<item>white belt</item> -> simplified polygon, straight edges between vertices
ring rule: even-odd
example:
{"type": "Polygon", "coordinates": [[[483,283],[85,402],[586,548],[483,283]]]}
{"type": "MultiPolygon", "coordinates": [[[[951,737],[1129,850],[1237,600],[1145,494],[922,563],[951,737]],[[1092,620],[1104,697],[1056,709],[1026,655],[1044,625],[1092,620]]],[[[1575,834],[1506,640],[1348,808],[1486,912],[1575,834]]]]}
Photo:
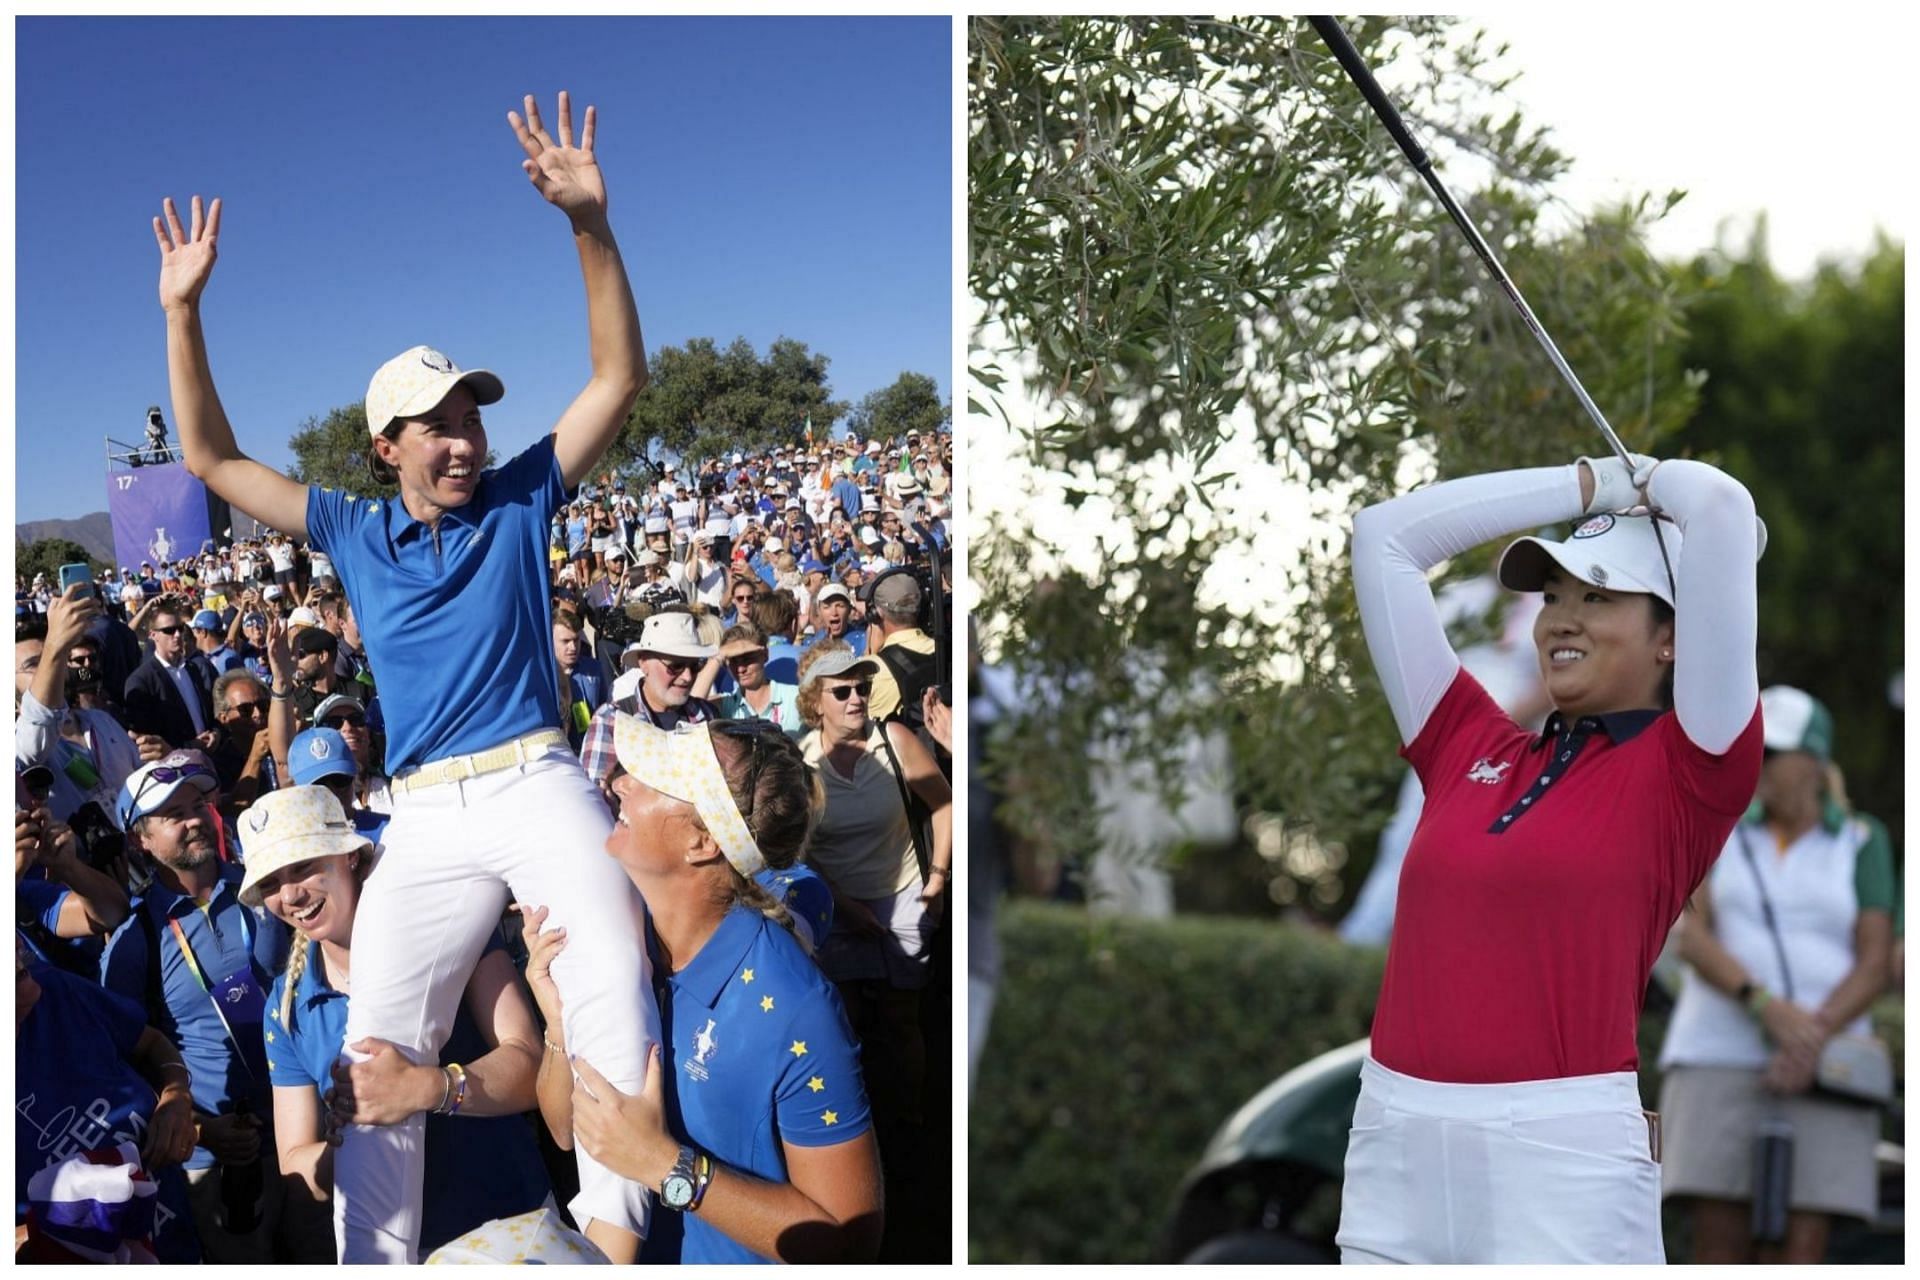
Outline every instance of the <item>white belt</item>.
{"type": "Polygon", "coordinates": [[[407,794],[434,785],[472,778],[528,762],[552,746],[567,742],[564,731],[557,729],[542,729],[480,752],[448,757],[426,763],[393,778],[390,786],[396,794],[407,794]]]}

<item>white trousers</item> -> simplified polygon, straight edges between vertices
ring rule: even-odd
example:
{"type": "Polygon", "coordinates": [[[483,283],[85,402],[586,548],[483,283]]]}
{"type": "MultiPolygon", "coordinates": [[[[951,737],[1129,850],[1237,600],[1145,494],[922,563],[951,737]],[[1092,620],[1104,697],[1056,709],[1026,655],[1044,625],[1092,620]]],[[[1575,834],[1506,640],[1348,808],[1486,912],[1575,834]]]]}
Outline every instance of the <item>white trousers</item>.
{"type": "Polygon", "coordinates": [[[1664,1263],[1658,1165],[1653,1161],[1635,1074],[1629,1072],[1503,1084],[1453,1084],[1425,1081],[1390,1071],[1369,1058],[1363,1062],[1361,1087],[1346,1159],[1339,1243],[1344,1263],[1664,1263]]]}
{"type": "MultiPolygon", "coordinates": [[[[349,1005],[346,1045],[371,1037],[392,1041],[415,1062],[436,1062],[484,946],[509,900],[551,909],[545,928],[566,927],[568,943],[551,969],[563,998],[566,1045],[626,1093],[639,1093],[646,1058],[660,1031],[644,945],[644,904],[623,870],[603,849],[613,823],[605,801],[563,742],[535,760],[475,778],[397,794],[378,866],[362,890],[353,931],[354,985],[349,1005]]],[[[335,1157],[335,1229],[341,1263],[415,1262],[421,1221],[424,1117],[417,1115],[397,1126],[350,1126],[335,1157]]],[[[597,1218],[643,1236],[651,1203],[649,1190],[608,1172],[575,1146],[582,1190],[570,1207],[579,1224],[597,1218]]],[[[346,1049],[347,1061],[366,1057],[346,1049]]]]}

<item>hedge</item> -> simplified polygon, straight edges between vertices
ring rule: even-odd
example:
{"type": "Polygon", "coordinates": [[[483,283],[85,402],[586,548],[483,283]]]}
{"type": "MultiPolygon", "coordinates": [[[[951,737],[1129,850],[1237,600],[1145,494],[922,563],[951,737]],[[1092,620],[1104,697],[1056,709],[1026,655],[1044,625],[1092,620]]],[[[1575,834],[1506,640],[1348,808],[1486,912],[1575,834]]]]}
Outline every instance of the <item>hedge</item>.
{"type": "MultiPolygon", "coordinates": [[[[1083,908],[1021,901],[1005,904],[1000,921],[1005,963],[969,1112],[969,1256],[979,1263],[1148,1263],[1178,1185],[1218,1126],[1255,1092],[1292,1066],[1367,1035],[1385,953],[1348,947],[1313,930],[1227,917],[1182,917],[1163,922],[1090,920],[1083,908]]],[[[1653,1065],[1666,1019],[1651,1011],[1641,1026],[1643,1097],[1657,1101],[1659,1083],[1653,1065]]],[[[1876,1021],[1902,1062],[1903,1020],[1897,998],[1876,1009],[1876,1021]]]]}
{"type": "Polygon", "coordinates": [[[1216,1128],[1247,1098],[1286,1069],[1368,1033],[1384,953],[1349,949],[1331,935],[1229,917],[1185,917],[1163,922],[1091,921],[1084,909],[1020,902],[1006,904],[1000,919],[1005,965],[969,1113],[969,1257],[978,1262],[1075,1263],[1148,1261],[1177,1185],[1216,1128]]]}

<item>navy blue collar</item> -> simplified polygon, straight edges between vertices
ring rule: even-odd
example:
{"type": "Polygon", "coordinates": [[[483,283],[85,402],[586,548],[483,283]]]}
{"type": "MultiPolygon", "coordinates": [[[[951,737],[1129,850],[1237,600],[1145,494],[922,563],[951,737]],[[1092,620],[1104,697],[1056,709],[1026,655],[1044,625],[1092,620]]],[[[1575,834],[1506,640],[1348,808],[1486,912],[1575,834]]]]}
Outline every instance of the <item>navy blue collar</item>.
{"type": "Polygon", "coordinates": [[[669,978],[676,989],[697,999],[708,1008],[714,1007],[742,967],[758,939],[763,916],[750,908],[736,905],[727,915],[714,933],[687,964],[669,978]]]}
{"type": "Polygon", "coordinates": [[[1569,726],[1563,714],[1557,710],[1549,716],[1539,737],[1533,745],[1533,749],[1539,749],[1567,732],[1602,732],[1616,745],[1621,745],[1635,737],[1653,723],[1663,712],[1651,708],[1580,716],[1569,726]]]}

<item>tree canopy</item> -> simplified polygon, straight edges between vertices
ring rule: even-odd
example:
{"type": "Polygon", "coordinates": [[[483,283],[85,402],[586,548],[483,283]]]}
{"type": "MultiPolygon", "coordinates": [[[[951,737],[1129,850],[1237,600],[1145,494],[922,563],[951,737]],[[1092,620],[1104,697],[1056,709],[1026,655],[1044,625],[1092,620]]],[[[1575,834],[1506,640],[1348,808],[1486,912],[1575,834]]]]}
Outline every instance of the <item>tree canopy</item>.
{"type": "Polygon", "coordinates": [[[650,377],[611,452],[610,462],[629,463],[663,449],[682,457],[706,457],[725,452],[801,442],[810,424],[815,439],[825,438],[834,422],[847,413],[848,404],[832,399],[827,373],[830,359],[792,338],[776,338],[763,359],[743,336],[721,349],[712,338],[692,338],[684,348],[662,347],[649,356],[650,377]]]}
{"type": "Polygon", "coordinates": [[[903,437],[909,431],[928,436],[951,421],[951,403],[940,399],[937,380],[925,374],[903,371],[895,382],[886,387],[869,393],[856,404],[849,416],[849,430],[860,439],[889,439],[903,437]]]}
{"type": "MultiPolygon", "coordinates": [[[[1226,728],[1233,738],[1243,801],[1313,827],[1328,849],[1364,840],[1384,822],[1398,765],[1396,736],[1364,650],[1344,552],[1347,525],[1357,508],[1431,478],[1601,454],[1605,445],[1469,249],[1302,18],[977,18],[969,24],[969,257],[977,321],[971,340],[969,413],[1013,435],[1018,461],[992,520],[977,520],[968,560],[989,650],[1058,695],[997,747],[993,768],[1023,783],[1010,817],[1019,828],[1068,836],[1060,816],[1084,809],[1084,743],[1147,709],[1160,723],[1133,748],[1152,753],[1184,719],[1226,728]],[[1158,699],[1134,676],[1147,661],[1171,687],[1216,689],[1212,700],[1158,699]],[[1062,536],[1044,522],[1063,505],[1079,516],[1062,536]]],[[[1646,253],[1642,233],[1679,193],[1577,218],[1553,205],[1550,186],[1568,162],[1508,105],[1483,36],[1448,17],[1356,18],[1348,29],[1584,383],[1629,446],[1651,452],[1690,412],[1697,392],[1680,361],[1682,286],[1646,253]]]]}
{"type": "Polygon", "coordinates": [[[296,481],[378,498],[391,498],[397,495],[397,485],[376,483],[368,469],[367,458],[370,448],[370,435],[363,401],[329,410],[324,417],[309,417],[288,443],[296,459],[288,474],[296,481]]]}
{"type": "Polygon", "coordinates": [[[92,556],[79,544],[65,538],[51,537],[29,543],[16,543],[16,574],[29,582],[35,574],[45,573],[50,583],[58,584],[57,571],[61,565],[72,563],[86,563],[95,575],[113,567],[92,556]]]}
{"type": "Polygon", "coordinates": [[[1690,452],[1717,455],[1750,489],[1771,536],[1759,572],[1761,681],[1802,687],[1826,703],[1836,716],[1835,757],[1845,771],[1852,800],[1902,834],[1904,803],[1900,713],[1889,701],[1889,683],[1903,665],[1904,247],[1883,240],[1858,265],[1824,264],[1810,281],[1783,281],[1767,260],[1764,222],[1742,254],[1705,256],[1683,269],[1689,289],[1701,295],[1688,312],[1687,363],[1706,372],[1699,410],[1675,441],[1690,452]]]}

